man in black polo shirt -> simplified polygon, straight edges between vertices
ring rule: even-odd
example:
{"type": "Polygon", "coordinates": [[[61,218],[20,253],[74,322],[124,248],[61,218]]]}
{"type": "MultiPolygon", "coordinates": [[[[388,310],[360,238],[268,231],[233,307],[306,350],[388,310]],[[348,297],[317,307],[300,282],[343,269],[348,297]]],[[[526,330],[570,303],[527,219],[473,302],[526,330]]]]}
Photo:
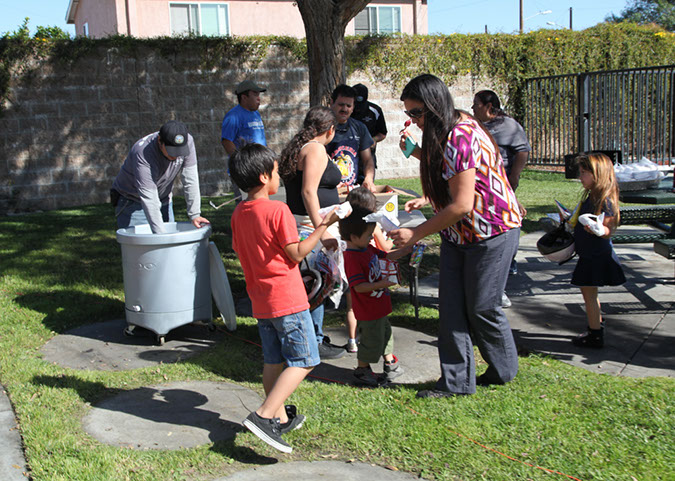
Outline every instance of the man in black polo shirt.
{"type": "MultiPolygon", "coordinates": [[[[368,88],[364,85],[360,83],[353,86],[356,93],[354,112],[352,114],[352,118],[359,120],[365,124],[374,142],[371,148],[373,162],[375,170],[377,168],[376,153],[376,145],[385,139],[387,134],[387,127],[382,109],[377,105],[368,100],[368,88]]],[[[362,177],[360,176],[357,182],[362,183],[362,177]]]]}

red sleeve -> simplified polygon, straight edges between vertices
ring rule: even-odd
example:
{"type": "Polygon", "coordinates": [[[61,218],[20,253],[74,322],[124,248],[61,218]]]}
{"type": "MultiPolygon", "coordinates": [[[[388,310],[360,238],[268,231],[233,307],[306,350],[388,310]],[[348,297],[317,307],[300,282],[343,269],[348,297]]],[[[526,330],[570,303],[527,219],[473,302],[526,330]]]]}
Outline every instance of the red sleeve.
{"type": "Polygon", "coordinates": [[[299,236],[296,221],[286,203],[279,202],[279,208],[276,213],[275,218],[275,232],[279,243],[283,248],[287,245],[299,242],[299,236]]]}
{"type": "Polygon", "coordinates": [[[238,215],[238,205],[233,212],[231,219],[232,242],[232,247],[235,252],[238,252],[237,239],[236,233],[237,231],[235,226],[237,221],[238,215]]]}
{"type": "Polygon", "coordinates": [[[358,253],[346,251],[344,253],[344,266],[350,288],[352,287],[368,281],[364,273],[364,269],[360,261],[361,257],[358,253]]]}

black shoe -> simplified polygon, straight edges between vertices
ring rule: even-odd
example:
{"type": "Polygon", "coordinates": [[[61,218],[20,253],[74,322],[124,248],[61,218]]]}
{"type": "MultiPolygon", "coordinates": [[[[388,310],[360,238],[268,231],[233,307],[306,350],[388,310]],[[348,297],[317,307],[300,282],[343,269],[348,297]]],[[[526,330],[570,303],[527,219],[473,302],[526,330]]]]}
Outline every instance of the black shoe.
{"type": "Polygon", "coordinates": [[[575,346],[582,347],[595,348],[599,349],[604,347],[604,340],[603,329],[595,330],[589,328],[587,331],[572,339],[572,341],[575,346]]]}
{"type": "Polygon", "coordinates": [[[387,382],[387,378],[384,376],[375,374],[370,367],[358,367],[352,372],[357,381],[361,384],[373,387],[379,387],[385,385],[387,382]]]}
{"type": "Polygon", "coordinates": [[[297,414],[297,409],[295,405],[286,405],[285,410],[289,420],[286,423],[280,424],[280,433],[283,434],[302,427],[305,420],[305,416],[301,414],[297,414]]]}
{"type": "Polygon", "coordinates": [[[243,422],[243,425],[259,438],[269,445],[280,451],[287,453],[292,453],[292,447],[282,439],[280,428],[279,418],[273,418],[269,419],[260,417],[255,411],[252,411],[243,422]]]}
{"type": "Polygon", "coordinates": [[[393,356],[394,360],[390,363],[384,362],[383,370],[387,380],[390,381],[398,377],[404,373],[403,369],[400,365],[400,363],[397,357],[393,356]]]}
{"type": "Polygon", "coordinates": [[[449,398],[467,395],[463,393],[453,393],[446,391],[439,390],[433,389],[429,389],[431,390],[426,390],[418,391],[416,395],[417,398],[449,398]]]}
{"type": "Polygon", "coordinates": [[[502,382],[489,380],[485,374],[482,374],[476,378],[476,385],[479,386],[501,385],[505,384],[502,382]]]}
{"type": "Polygon", "coordinates": [[[334,345],[330,341],[329,337],[324,337],[323,342],[319,344],[319,354],[321,360],[338,359],[344,356],[346,352],[344,348],[334,345]]]}

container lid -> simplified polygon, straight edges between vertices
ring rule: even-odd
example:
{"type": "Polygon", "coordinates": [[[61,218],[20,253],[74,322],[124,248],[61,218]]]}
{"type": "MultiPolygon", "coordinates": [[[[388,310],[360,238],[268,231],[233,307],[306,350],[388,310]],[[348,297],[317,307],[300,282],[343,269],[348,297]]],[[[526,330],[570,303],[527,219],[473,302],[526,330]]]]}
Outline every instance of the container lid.
{"type": "Polygon", "coordinates": [[[230,331],[236,330],[236,315],[234,302],[226,271],[215,243],[209,241],[210,267],[210,275],[212,295],[221,314],[221,317],[227,329],[230,331]]]}
{"type": "Polygon", "coordinates": [[[141,245],[159,245],[157,246],[182,244],[194,242],[198,242],[210,236],[212,229],[210,224],[200,228],[196,228],[191,222],[169,222],[164,223],[165,233],[158,234],[152,233],[149,223],[116,230],[116,236],[118,243],[122,244],[141,245]]]}

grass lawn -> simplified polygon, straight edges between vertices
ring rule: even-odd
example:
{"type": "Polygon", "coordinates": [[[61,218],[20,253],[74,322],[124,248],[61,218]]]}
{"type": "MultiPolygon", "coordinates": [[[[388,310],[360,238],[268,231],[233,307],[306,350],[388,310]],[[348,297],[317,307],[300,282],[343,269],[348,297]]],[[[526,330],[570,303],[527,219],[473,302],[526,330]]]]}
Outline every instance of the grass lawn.
{"type": "MultiPolygon", "coordinates": [[[[123,318],[124,310],[120,249],[115,239],[113,214],[109,205],[93,205],[80,208],[0,218],[0,382],[5,386],[18,418],[31,477],[35,480],[207,480],[276,460],[354,460],[414,473],[426,479],[461,480],[530,480],[571,479],[562,474],[551,474],[530,465],[547,468],[583,480],[672,480],[675,461],[675,380],[666,378],[629,379],[591,373],[539,355],[522,357],[518,378],[507,386],[480,388],[476,395],[450,400],[416,400],[417,385],[381,390],[359,389],[344,385],[304,382],[291,399],[309,419],[302,428],[286,436],[295,449],[293,455],[281,455],[244,431],[233,440],[179,451],[146,451],[103,445],[85,433],[80,421],[91,405],[116,392],[153,384],[190,380],[228,381],[252,388],[262,395],[260,351],[254,346],[230,337],[204,354],[178,363],[122,372],[78,371],[60,367],[41,360],[40,347],[52,337],[79,325],[123,318]]],[[[553,210],[554,198],[572,207],[580,195],[579,183],[563,180],[560,174],[526,171],[517,195],[529,210],[522,231],[536,231],[538,218],[553,210]]],[[[213,238],[224,258],[235,297],[243,296],[245,285],[239,263],[230,246],[229,209],[212,210],[204,200],[202,213],[213,222],[213,238]]],[[[395,304],[391,319],[393,324],[435,333],[438,311],[422,307],[418,323],[403,295],[395,304]]],[[[238,336],[257,341],[257,329],[253,318],[239,318],[238,336]]],[[[430,239],[430,252],[424,257],[423,272],[431,272],[438,261],[438,237],[430,239]]],[[[418,179],[381,180],[421,192],[418,179]]],[[[180,220],[186,220],[180,199],[174,209],[180,220]]],[[[339,324],[341,315],[331,314],[328,321],[339,324]]]]}

